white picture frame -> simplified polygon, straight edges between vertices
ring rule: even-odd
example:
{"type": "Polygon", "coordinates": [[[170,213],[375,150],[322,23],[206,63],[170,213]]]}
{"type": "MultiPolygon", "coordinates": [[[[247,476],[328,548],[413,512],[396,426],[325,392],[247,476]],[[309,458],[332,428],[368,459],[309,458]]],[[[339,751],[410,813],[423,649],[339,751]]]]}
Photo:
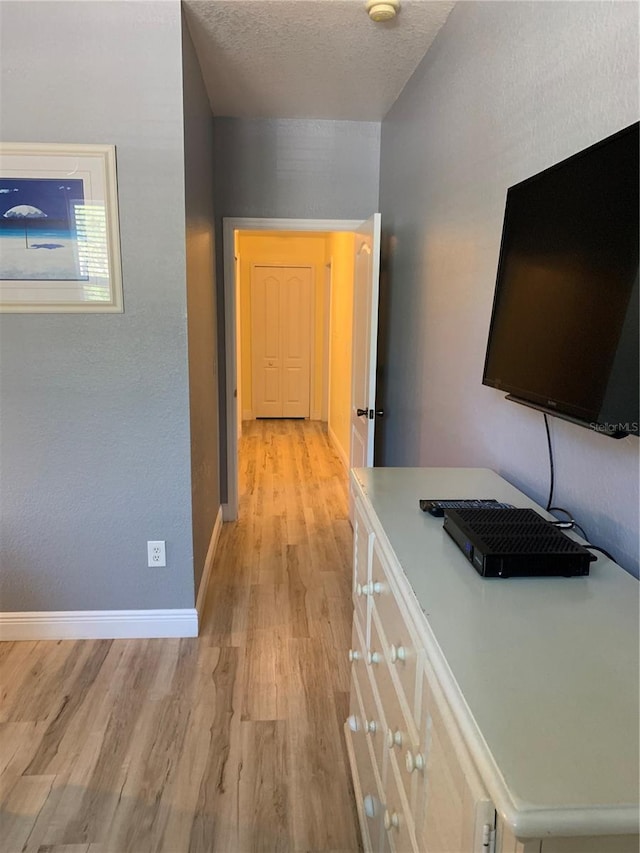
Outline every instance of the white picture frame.
{"type": "Polygon", "coordinates": [[[0,311],[19,313],[80,312],[103,313],[121,313],[123,309],[115,146],[90,144],[0,143],[0,311]]]}

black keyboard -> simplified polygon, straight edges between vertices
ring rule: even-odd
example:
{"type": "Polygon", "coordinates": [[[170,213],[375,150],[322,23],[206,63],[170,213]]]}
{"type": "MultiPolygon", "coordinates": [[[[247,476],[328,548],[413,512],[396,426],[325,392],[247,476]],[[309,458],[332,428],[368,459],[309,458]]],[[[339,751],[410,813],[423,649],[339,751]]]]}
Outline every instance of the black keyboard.
{"type": "Polygon", "coordinates": [[[446,499],[442,500],[430,499],[420,499],[419,504],[422,511],[427,512],[433,516],[438,517],[443,517],[446,510],[473,509],[512,509],[513,505],[506,503],[500,502],[494,499],[446,499]]]}

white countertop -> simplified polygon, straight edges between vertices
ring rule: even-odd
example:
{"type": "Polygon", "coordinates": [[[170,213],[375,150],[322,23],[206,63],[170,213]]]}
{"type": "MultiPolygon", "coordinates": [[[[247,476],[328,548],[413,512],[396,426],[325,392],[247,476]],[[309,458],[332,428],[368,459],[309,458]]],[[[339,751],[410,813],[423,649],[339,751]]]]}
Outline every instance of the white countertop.
{"type": "Polygon", "coordinates": [[[588,577],[487,579],[480,577],[442,528],[442,521],[419,510],[419,498],[493,498],[548,513],[492,471],[484,469],[406,468],[355,469],[354,483],[371,504],[382,528],[377,532],[395,554],[427,620],[434,642],[442,653],[449,698],[472,755],[488,777],[485,781],[496,806],[519,837],[538,837],[542,828],[554,835],[633,833],[638,831],[639,769],[639,589],[637,580],[600,554],[588,577]]]}

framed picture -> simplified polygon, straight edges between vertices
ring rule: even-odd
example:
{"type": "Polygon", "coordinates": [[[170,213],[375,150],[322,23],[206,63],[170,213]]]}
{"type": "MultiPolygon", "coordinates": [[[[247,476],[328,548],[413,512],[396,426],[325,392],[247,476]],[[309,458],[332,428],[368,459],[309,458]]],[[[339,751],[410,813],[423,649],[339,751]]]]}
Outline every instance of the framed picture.
{"type": "Polygon", "coordinates": [[[115,147],[111,145],[83,145],[0,143],[0,312],[123,312],[116,176],[115,147]]]}

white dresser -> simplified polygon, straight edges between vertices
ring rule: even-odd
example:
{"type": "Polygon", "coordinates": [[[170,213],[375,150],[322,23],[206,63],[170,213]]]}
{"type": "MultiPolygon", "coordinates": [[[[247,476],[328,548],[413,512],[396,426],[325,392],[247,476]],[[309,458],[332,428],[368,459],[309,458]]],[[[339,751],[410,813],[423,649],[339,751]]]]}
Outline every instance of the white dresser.
{"type": "Polygon", "coordinates": [[[355,501],[351,709],[345,730],[365,850],[410,853],[638,853],[639,789],[639,602],[637,581],[604,557],[592,564],[590,578],[482,579],[442,529],[442,521],[419,511],[418,498],[492,498],[544,511],[492,471],[480,469],[376,469],[352,471],[352,488],[355,501]]]}

